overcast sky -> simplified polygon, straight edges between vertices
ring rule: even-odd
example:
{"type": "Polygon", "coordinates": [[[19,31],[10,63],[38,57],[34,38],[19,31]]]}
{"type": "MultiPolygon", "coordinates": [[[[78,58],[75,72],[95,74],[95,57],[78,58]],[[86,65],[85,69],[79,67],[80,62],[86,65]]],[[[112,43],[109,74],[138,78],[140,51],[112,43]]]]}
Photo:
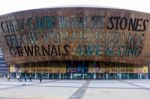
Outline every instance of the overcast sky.
{"type": "Polygon", "coordinates": [[[89,7],[87,6],[98,7],[109,7],[118,8],[134,10],[139,11],[146,12],[150,13],[150,0],[0,0],[0,15],[13,12],[24,10],[40,8],[46,8],[66,6],[84,6],[89,7]]]}

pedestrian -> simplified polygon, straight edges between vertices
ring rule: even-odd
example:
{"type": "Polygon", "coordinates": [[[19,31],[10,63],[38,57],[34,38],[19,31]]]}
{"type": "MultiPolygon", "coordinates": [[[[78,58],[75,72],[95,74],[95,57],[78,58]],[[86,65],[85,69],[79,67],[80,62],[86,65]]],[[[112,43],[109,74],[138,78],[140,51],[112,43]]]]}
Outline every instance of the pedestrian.
{"type": "Polygon", "coordinates": [[[8,73],[7,77],[7,81],[10,81],[10,75],[8,73]]]}
{"type": "Polygon", "coordinates": [[[106,76],[106,80],[110,79],[109,78],[109,73],[107,71],[106,76]]]}
{"type": "Polygon", "coordinates": [[[27,78],[25,74],[24,79],[26,83],[27,78]]]}
{"type": "Polygon", "coordinates": [[[20,75],[20,79],[19,77],[20,82],[22,82],[22,75],[20,75]]]}
{"type": "Polygon", "coordinates": [[[42,82],[42,75],[40,75],[39,80],[40,78],[40,82],[42,82]]]}
{"type": "Polygon", "coordinates": [[[18,73],[17,77],[17,81],[19,81],[20,77],[18,73]]]}
{"type": "Polygon", "coordinates": [[[32,82],[32,75],[30,73],[29,77],[29,81],[32,82]]]}

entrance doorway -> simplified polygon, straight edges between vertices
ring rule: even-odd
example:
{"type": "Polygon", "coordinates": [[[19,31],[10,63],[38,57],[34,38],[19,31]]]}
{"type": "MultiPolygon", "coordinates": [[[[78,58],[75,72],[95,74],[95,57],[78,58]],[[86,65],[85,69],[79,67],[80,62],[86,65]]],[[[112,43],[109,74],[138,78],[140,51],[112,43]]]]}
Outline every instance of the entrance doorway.
{"type": "Polygon", "coordinates": [[[88,75],[88,62],[80,61],[70,61],[72,62],[68,62],[66,70],[68,74],[69,72],[70,76],[70,79],[84,79],[88,78],[87,75],[88,77],[87,73],[88,75]]]}

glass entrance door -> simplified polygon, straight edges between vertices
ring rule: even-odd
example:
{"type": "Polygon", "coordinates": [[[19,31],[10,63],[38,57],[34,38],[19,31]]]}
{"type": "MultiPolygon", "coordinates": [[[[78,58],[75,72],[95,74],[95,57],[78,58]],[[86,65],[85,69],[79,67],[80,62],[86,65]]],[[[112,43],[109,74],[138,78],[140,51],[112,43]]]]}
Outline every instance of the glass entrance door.
{"type": "Polygon", "coordinates": [[[71,74],[70,75],[70,79],[83,79],[88,78],[87,75],[88,77],[87,71],[88,73],[88,67],[87,62],[81,61],[71,61],[73,62],[68,62],[67,67],[67,73],[71,74]]]}

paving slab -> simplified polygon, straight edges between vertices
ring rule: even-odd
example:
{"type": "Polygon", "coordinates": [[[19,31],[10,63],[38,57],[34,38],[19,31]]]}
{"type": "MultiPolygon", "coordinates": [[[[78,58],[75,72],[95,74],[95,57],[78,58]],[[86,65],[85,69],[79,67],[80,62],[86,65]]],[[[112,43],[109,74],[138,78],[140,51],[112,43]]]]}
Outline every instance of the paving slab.
{"type": "Polygon", "coordinates": [[[5,80],[0,80],[0,99],[149,99],[150,95],[150,80],[44,80],[41,82],[38,81],[40,80],[34,80],[31,82],[21,82],[14,80],[9,81],[5,80]]]}
{"type": "Polygon", "coordinates": [[[109,89],[93,88],[88,88],[83,97],[83,99],[150,99],[150,91],[148,91],[140,89],[109,89]]]}

